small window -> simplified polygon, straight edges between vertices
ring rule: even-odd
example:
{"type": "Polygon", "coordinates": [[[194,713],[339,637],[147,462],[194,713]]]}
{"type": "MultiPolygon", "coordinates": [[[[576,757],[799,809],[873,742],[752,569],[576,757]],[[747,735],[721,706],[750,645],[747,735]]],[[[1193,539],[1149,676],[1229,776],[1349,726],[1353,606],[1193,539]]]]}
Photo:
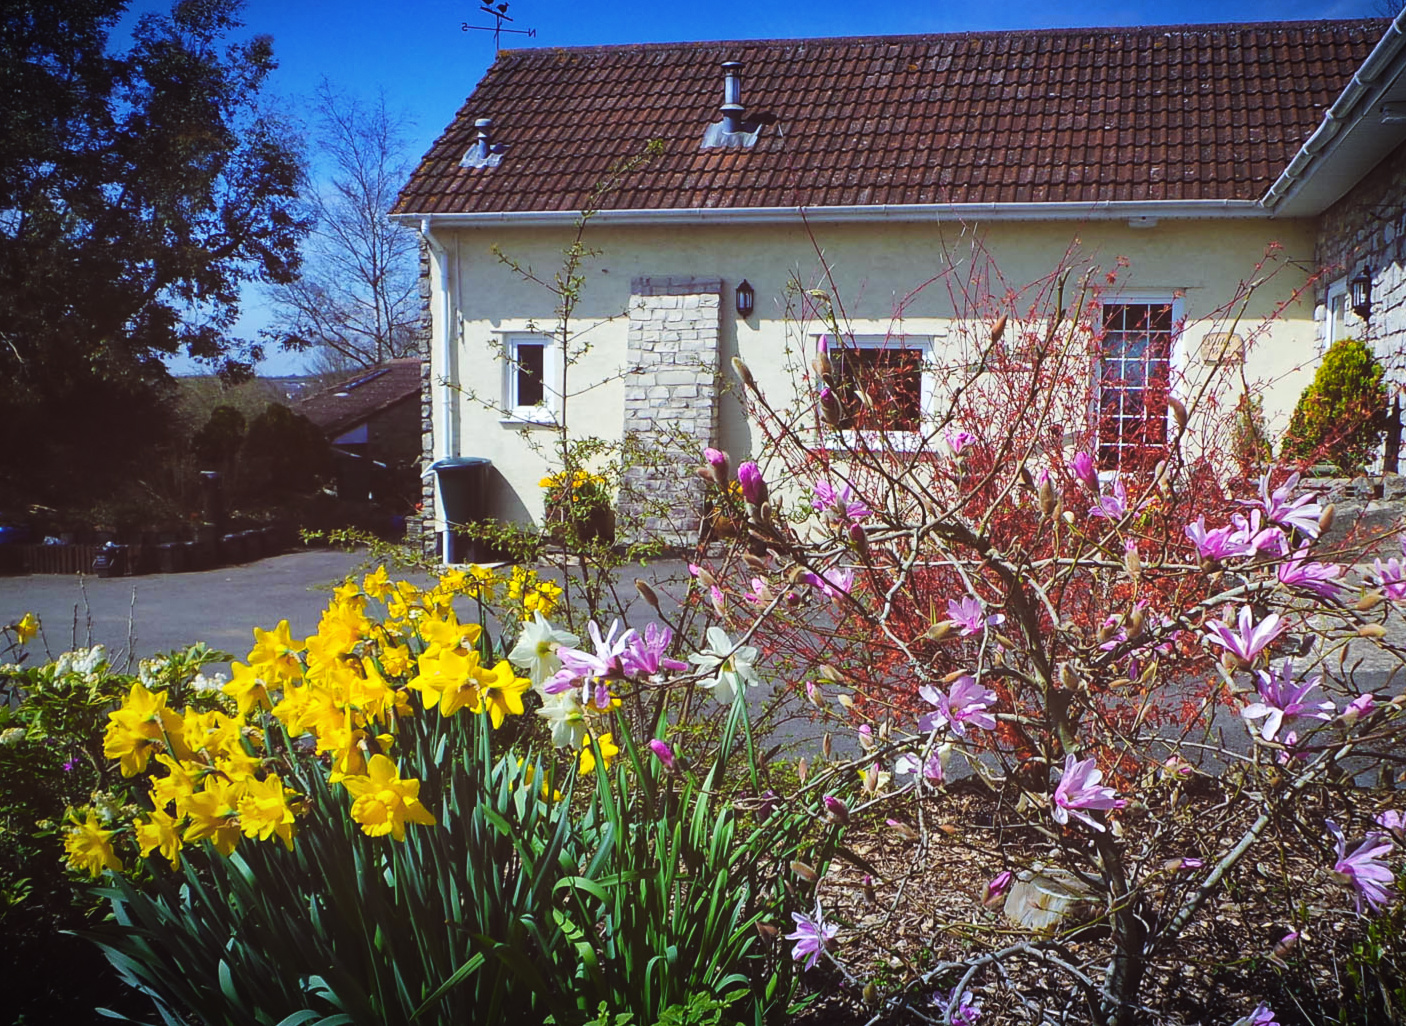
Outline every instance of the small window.
{"type": "Polygon", "coordinates": [[[505,366],[504,407],[510,419],[535,423],[553,423],[556,405],[555,394],[549,379],[551,340],[540,336],[508,336],[504,345],[505,366]]]}
{"type": "Polygon", "coordinates": [[[920,434],[931,395],[929,357],[930,339],[905,336],[821,336],[833,369],[833,390],[841,411],[840,420],[834,426],[846,431],[920,434]]]}
{"type": "Polygon", "coordinates": [[[1170,393],[1171,353],[1176,322],[1173,302],[1165,300],[1108,302],[1103,304],[1097,386],[1098,460],[1101,470],[1148,468],[1163,454],[1167,439],[1168,397],[1170,393]]]}

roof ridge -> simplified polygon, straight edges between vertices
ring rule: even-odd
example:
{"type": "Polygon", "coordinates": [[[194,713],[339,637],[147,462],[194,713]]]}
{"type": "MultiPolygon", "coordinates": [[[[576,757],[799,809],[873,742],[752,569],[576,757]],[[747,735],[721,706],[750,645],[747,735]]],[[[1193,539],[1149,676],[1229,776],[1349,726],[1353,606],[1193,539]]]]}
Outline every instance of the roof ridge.
{"type": "Polygon", "coordinates": [[[1017,29],[997,29],[940,33],[916,33],[839,36],[810,36],[697,40],[507,48],[498,51],[498,58],[579,53],[678,50],[695,50],[728,45],[763,47],[810,44],[871,43],[876,44],[942,40],[1095,35],[1145,34],[1174,32],[1204,34],[1214,31],[1271,29],[1276,30],[1302,29],[1363,28],[1374,25],[1383,28],[1392,22],[1391,18],[1369,17],[1365,18],[1309,19],[1286,21],[1231,22],[1017,29]]]}

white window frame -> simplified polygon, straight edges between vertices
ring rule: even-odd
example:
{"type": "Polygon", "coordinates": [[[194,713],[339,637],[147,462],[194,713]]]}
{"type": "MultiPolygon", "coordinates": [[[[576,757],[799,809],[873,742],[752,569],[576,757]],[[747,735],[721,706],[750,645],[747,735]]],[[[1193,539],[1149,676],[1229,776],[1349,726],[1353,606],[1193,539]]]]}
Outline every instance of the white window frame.
{"type": "MultiPolygon", "coordinates": [[[[1168,397],[1179,397],[1187,372],[1188,355],[1185,344],[1185,297],[1182,289],[1162,289],[1158,290],[1127,290],[1101,298],[1097,316],[1098,332],[1103,333],[1104,305],[1128,305],[1132,304],[1169,305],[1171,309],[1171,328],[1168,353],[1168,397]]],[[[1093,431],[1093,445],[1095,462],[1101,479],[1113,479],[1122,468],[1103,468],[1101,457],[1101,428],[1102,410],[1101,395],[1103,363],[1101,352],[1095,357],[1090,414],[1093,431]]],[[[1165,411],[1167,438],[1171,438],[1176,429],[1170,409],[1165,411]]]]}
{"type": "Polygon", "coordinates": [[[1325,323],[1321,338],[1320,356],[1326,353],[1337,341],[1356,336],[1360,337],[1363,323],[1356,315],[1351,306],[1350,279],[1345,275],[1327,285],[1324,299],[1325,323]],[[1341,320],[1335,315],[1334,307],[1341,304],[1341,320]]]}
{"type": "MultiPolygon", "coordinates": [[[[921,373],[919,387],[919,429],[915,431],[885,431],[879,430],[827,429],[837,434],[851,447],[861,444],[876,447],[882,444],[899,451],[920,451],[924,446],[927,438],[926,423],[931,419],[935,388],[934,340],[932,335],[868,333],[852,333],[844,337],[844,345],[865,349],[915,350],[921,354],[921,373]]],[[[817,353],[823,340],[833,342],[831,350],[839,344],[830,333],[820,333],[813,336],[813,343],[817,353]]]]}
{"type": "Polygon", "coordinates": [[[560,378],[557,373],[556,344],[551,336],[533,332],[509,332],[502,335],[502,403],[503,415],[500,419],[501,423],[517,426],[557,426],[560,407],[560,378]],[[543,351],[543,399],[539,404],[525,405],[518,402],[518,347],[527,344],[541,346],[543,351]]]}

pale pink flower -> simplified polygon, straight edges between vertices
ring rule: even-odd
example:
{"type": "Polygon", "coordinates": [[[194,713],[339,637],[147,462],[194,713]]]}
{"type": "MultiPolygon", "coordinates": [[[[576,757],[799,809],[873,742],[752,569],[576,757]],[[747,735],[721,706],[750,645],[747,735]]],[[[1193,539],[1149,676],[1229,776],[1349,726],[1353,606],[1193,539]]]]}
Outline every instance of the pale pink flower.
{"type": "Polygon", "coordinates": [[[1359,720],[1372,714],[1376,707],[1375,696],[1369,693],[1364,693],[1354,698],[1343,711],[1340,716],[1340,720],[1349,728],[1356,725],[1359,720]]]}
{"type": "Polygon", "coordinates": [[[1345,585],[1341,578],[1344,569],[1339,565],[1306,561],[1309,547],[1305,542],[1291,558],[1279,564],[1277,571],[1278,581],[1287,587],[1305,590],[1326,599],[1336,599],[1345,585]]]}
{"type": "Polygon", "coordinates": [[[1256,625],[1250,605],[1241,605],[1238,617],[1238,632],[1220,620],[1211,620],[1206,623],[1211,632],[1207,637],[1208,641],[1221,646],[1246,664],[1252,664],[1261,652],[1288,627],[1277,614],[1270,614],[1256,625]]]}
{"type": "Polygon", "coordinates": [[[822,803],[830,818],[842,826],[847,826],[851,820],[848,807],[844,801],[832,795],[827,794],[822,797],[822,803]]]}
{"type": "Polygon", "coordinates": [[[1071,753],[1067,758],[1063,775],[1052,796],[1053,818],[1062,825],[1067,824],[1071,815],[1100,832],[1106,830],[1104,826],[1086,814],[1083,810],[1109,810],[1123,808],[1126,802],[1118,798],[1113,788],[1098,785],[1103,776],[1093,758],[1080,761],[1071,753]]]}
{"type": "Polygon", "coordinates": [[[949,992],[938,991],[934,995],[934,1002],[943,1008],[952,1008],[950,1021],[953,1026],[976,1026],[981,1016],[981,1005],[973,999],[970,991],[963,991],[958,997],[955,988],[949,992]]]}
{"type": "Polygon", "coordinates": [[[1268,1005],[1261,1002],[1250,1014],[1236,1021],[1232,1026],[1279,1026],[1275,1015],[1268,1005]]]}
{"type": "Polygon", "coordinates": [[[1377,817],[1375,822],[1394,838],[1402,843],[1406,843],[1406,815],[1397,810],[1386,810],[1377,817]]]}
{"type": "Polygon", "coordinates": [[[656,623],[648,623],[642,635],[638,633],[630,642],[622,657],[624,668],[630,676],[648,677],[665,670],[688,670],[688,664],[665,655],[674,638],[671,628],[660,628],[656,623]]]}
{"type": "MultiPolygon", "coordinates": [[[[1403,561],[1393,557],[1383,564],[1380,558],[1374,560],[1375,581],[1388,599],[1394,602],[1406,602],[1406,566],[1403,561]]],[[[1403,539],[1403,547],[1406,547],[1406,539],[1403,539]]]]}
{"type": "Polygon", "coordinates": [[[1076,452],[1070,462],[1070,468],[1075,478],[1096,494],[1099,490],[1099,482],[1093,459],[1087,452],[1076,452]]]}
{"type": "Polygon", "coordinates": [[[766,581],[759,577],[753,577],[750,582],[752,590],[743,594],[744,600],[753,605],[763,605],[771,601],[773,595],[766,581]]]}
{"type": "Polygon", "coordinates": [[[969,445],[977,441],[977,437],[973,434],[964,430],[953,430],[945,433],[945,439],[954,456],[960,456],[969,445]]]}
{"type": "Polygon", "coordinates": [[[964,637],[982,632],[987,626],[997,626],[1005,621],[1004,614],[998,613],[985,617],[983,604],[974,596],[967,595],[958,600],[949,599],[947,605],[949,618],[961,627],[960,635],[964,637]]]}
{"type": "Polygon", "coordinates": [[[1114,521],[1122,519],[1129,511],[1126,489],[1121,478],[1114,481],[1112,495],[1101,495],[1096,505],[1088,510],[1091,516],[1104,518],[1114,521]]]}
{"type": "Polygon", "coordinates": [[[1391,838],[1379,832],[1369,832],[1363,841],[1350,854],[1346,852],[1346,840],[1340,828],[1330,819],[1324,823],[1336,842],[1338,855],[1333,871],[1342,881],[1353,888],[1356,909],[1360,914],[1364,898],[1372,910],[1378,910],[1395,899],[1396,895],[1392,885],[1394,877],[1390,867],[1380,860],[1394,847],[1391,838]]]}
{"type": "Polygon", "coordinates": [[[720,587],[715,584],[709,588],[710,600],[712,605],[716,613],[720,616],[724,616],[726,612],[726,601],[725,596],[720,587]]]}
{"type": "Polygon", "coordinates": [[[818,512],[828,512],[847,523],[857,523],[870,516],[872,512],[862,501],[854,499],[851,486],[845,482],[838,491],[828,482],[823,480],[816,480],[813,485],[814,496],[811,507],[818,512]]]}
{"type": "Polygon", "coordinates": [[[1002,902],[1006,894],[1010,889],[1014,880],[1013,874],[1009,871],[1003,871],[986,883],[983,889],[982,904],[989,908],[993,907],[1002,902]]]}
{"type": "Polygon", "coordinates": [[[1230,542],[1241,547],[1245,556],[1252,556],[1262,552],[1277,556],[1287,555],[1288,550],[1288,540],[1282,528],[1273,525],[1263,526],[1261,512],[1255,508],[1248,519],[1241,514],[1232,514],[1231,519],[1237,530],[1230,536],[1230,542]]]}
{"type": "Polygon", "coordinates": [[[1296,471],[1277,489],[1270,491],[1268,472],[1261,478],[1259,505],[1263,508],[1268,519],[1289,528],[1298,530],[1307,537],[1316,539],[1320,532],[1319,525],[1323,510],[1322,506],[1314,501],[1313,495],[1303,495],[1290,501],[1289,496],[1299,482],[1300,476],[1296,471]]]}
{"type": "Polygon", "coordinates": [[[997,722],[988,710],[998,702],[995,692],[980,685],[969,675],[964,675],[954,681],[948,693],[944,694],[930,685],[924,685],[918,690],[922,698],[936,707],[936,711],[923,715],[919,721],[919,729],[929,731],[950,725],[953,732],[960,736],[966,737],[966,724],[988,730],[994,730],[997,722]]]}
{"type": "Polygon", "coordinates": [[[1273,740],[1284,720],[1299,717],[1329,720],[1336,714],[1336,708],[1331,701],[1312,703],[1305,700],[1309,692],[1321,683],[1321,676],[1302,683],[1294,681],[1292,660],[1286,658],[1278,671],[1257,671],[1257,688],[1261,701],[1250,704],[1242,710],[1241,717],[1247,720],[1266,718],[1259,731],[1264,740],[1273,740]]]}
{"type": "Polygon", "coordinates": [[[1249,550],[1232,527],[1222,527],[1207,532],[1205,525],[1205,517],[1201,514],[1195,523],[1186,525],[1184,533],[1196,546],[1198,555],[1205,559],[1220,560],[1252,554],[1253,550],[1249,550]]]}
{"type": "Polygon", "coordinates": [[[918,756],[910,753],[904,753],[895,760],[894,773],[899,776],[911,774],[916,775],[920,772],[925,779],[935,784],[941,784],[945,778],[945,769],[940,751],[934,751],[921,765],[918,756]]]}
{"type": "Polygon", "coordinates": [[[866,752],[872,750],[875,745],[872,727],[868,724],[861,724],[857,731],[859,743],[866,752]]]}
{"type": "Polygon", "coordinates": [[[595,620],[588,623],[588,630],[595,649],[594,653],[563,646],[555,651],[562,667],[543,688],[546,694],[556,694],[568,690],[579,682],[582,690],[581,703],[585,706],[600,709],[608,708],[611,700],[607,681],[626,677],[625,653],[637,636],[635,629],[628,629],[617,639],[616,634],[621,625],[618,619],[613,622],[608,633],[603,637],[595,620]]]}
{"type": "Polygon", "coordinates": [[[831,947],[838,930],[837,926],[825,923],[818,907],[814,919],[800,913],[790,913],[797,927],[793,933],[786,935],[786,939],[796,941],[792,956],[794,960],[800,961],[808,958],[802,968],[808,969],[813,968],[818,961],[821,953],[831,947]]]}

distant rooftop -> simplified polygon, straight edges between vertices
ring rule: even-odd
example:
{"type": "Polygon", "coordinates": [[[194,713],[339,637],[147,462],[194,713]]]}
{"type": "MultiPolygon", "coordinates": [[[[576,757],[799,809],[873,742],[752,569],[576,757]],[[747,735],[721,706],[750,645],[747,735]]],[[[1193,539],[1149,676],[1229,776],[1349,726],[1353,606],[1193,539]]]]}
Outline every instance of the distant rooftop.
{"type": "Polygon", "coordinates": [[[361,370],[300,400],[294,409],[329,435],[339,434],[369,419],[376,414],[412,397],[418,401],[421,389],[421,362],[417,357],[390,361],[377,367],[361,370]]]}

